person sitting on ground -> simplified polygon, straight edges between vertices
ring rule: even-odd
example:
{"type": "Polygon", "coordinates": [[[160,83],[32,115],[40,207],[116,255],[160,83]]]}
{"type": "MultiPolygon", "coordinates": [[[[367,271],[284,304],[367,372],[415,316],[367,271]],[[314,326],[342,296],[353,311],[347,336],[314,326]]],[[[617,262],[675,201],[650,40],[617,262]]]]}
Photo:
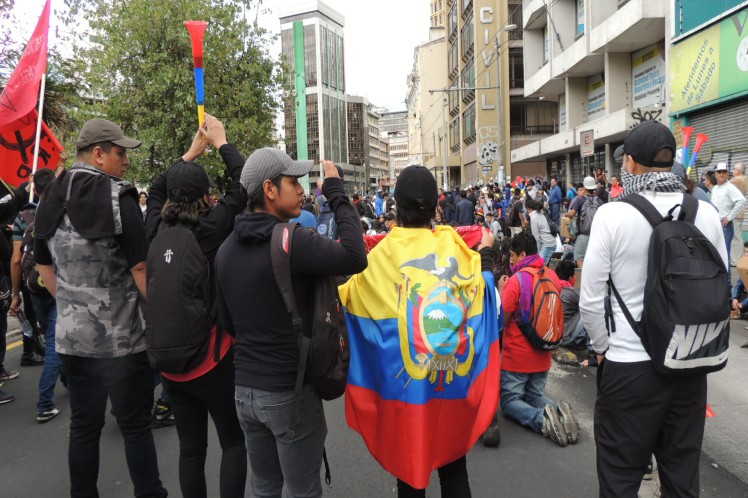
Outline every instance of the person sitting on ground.
{"type": "MultiPolygon", "coordinates": [[[[544,267],[543,259],[538,255],[535,238],[527,232],[522,232],[511,239],[509,247],[512,276],[500,286],[501,299],[504,316],[509,317],[504,331],[501,372],[501,408],[504,416],[550,439],[561,447],[577,442],[579,427],[575,416],[568,402],[555,403],[546,397],[544,393],[549,370],[551,366],[551,353],[534,348],[520,329],[519,318],[527,309],[533,299],[532,293],[535,288],[536,273],[544,267]]],[[[544,275],[553,281],[559,290],[562,286],[553,270],[545,268],[544,275]]]]}
{"type": "MultiPolygon", "coordinates": [[[[578,361],[578,354],[572,353],[573,357],[563,356],[584,367],[596,366],[596,356],[589,349],[589,338],[581,321],[579,302],[580,295],[579,290],[576,286],[576,264],[571,260],[561,260],[555,270],[560,280],[561,288],[561,298],[564,310],[564,334],[559,346],[582,353],[583,360],[578,361]]],[[[553,357],[558,360],[558,356],[553,357]]]]}

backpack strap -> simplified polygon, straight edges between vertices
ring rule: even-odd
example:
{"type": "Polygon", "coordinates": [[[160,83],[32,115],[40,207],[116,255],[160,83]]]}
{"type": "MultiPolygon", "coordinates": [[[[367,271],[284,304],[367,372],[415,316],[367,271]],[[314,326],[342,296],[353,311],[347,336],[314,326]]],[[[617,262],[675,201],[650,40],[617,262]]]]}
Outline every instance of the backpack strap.
{"type": "MultiPolygon", "coordinates": [[[[611,277],[609,277],[608,283],[609,289],[609,293],[612,289],[613,294],[627,321],[635,333],[640,337],[639,328],[639,323],[633,317],[630,311],[624,302],[620,294],[614,284],[611,277]]],[[[615,325],[613,321],[612,308],[612,304],[610,307],[610,323],[612,323],[612,332],[615,332],[615,325]]]]}
{"type": "Polygon", "coordinates": [[[622,201],[636,208],[645,218],[653,228],[660,224],[663,220],[663,218],[659,212],[652,203],[642,196],[638,194],[626,196],[622,201]]]}
{"type": "Polygon", "coordinates": [[[300,411],[302,403],[300,402],[311,343],[311,339],[304,334],[303,327],[303,322],[298,310],[295,297],[291,273],[291,256],[293,235],[298,223],[277,223],[273,229],[270,247],[272,269],[277,284],[291,319],[292,329],[297,338],[299,346],[299,359],[297,367],[297,373],[294,390],[296,395],[295,420],[292,424],[292,428],[296,426],[296,422],[300,419],[300,411]]]}
{"type": "Polygon", "coordinates": [[[699,206],[699,202],[695,197],[688,193],[684,193],[681,208],[681,213],[678,219],[685,221],[694,225],[696,216],[699,206]]]}

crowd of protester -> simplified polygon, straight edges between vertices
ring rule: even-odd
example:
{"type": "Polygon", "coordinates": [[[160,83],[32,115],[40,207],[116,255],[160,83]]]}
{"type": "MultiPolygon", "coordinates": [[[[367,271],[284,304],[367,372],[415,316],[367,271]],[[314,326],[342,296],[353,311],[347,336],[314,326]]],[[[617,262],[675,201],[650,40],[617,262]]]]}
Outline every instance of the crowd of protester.
{"type": "MultiPolygon", "coordinates": [[[[438,469],[443,497],[470,497],[466,454],[481,435],[484,446],[500,445],[498,413],[561,446],[577,443],[581,433],[574,409],[567,401],[550,399],[544,392],[552,361],[599,369],[595,430],[600,497],[635,497],[652,455],[657,458],[664,496],[698,496],[699,457],[703,435],[707,374],[726,362],[725,327],[718,300],[726,291],[723,307],[741,311],[748,301],[742,282],[729,293],[730,247],[735,237],[743,244],[747,183],[742,164],[734,165],[732,181],[724,162],[695,184],[676,163],[673,133],[658,123],[644,123],[632,131],[616,155],[622,175],[609,177],[600,169],[574,186],[555,177],[517,178],[509,183],[440,190],[428,169],[413,165],[402,171],[393,190],[346,196],[341,168],[323,160],[325,180],[306,193],[299,182],[313,165],[266,147],[244,156],[228,140],[223,124],[209,114],[182,158],[151,181],[148,191],[139,192],[123,178],[129,165],[127,151],[142,145],[106,119],[88,120],[79,134],[75,164],[57,171],[39,170],[32,180],[0,198],[0,214],[10,233],[0,238],[2,257],[0,344],[0,383],[19,377],[3,365],[8,312],[23,325],[23,367],[41,365],[36,421],[44,424],[61,413],[54,401],[54,387],[62,377],[70,398],[70,494],[74,497],[98,497],[99,445],[108,399],[122,434],[135,497],[165,497],[151,427],[175,423],[180,443],[179,484],[185,498],[219,496],[205,487],[208,418],[214,421],[221,448],[220,497],[243,497],[249,465],[252,491],[259,497],[321,497],[327,427],[321,401],[342,395],[348,370],[347,412],[349,425],[361,433],[374,457],[397,478],[398,497],[423,496],[430,472],[438,469]],[[422,402],[442,390],[459,388],[458,376],[469,377],[475,364],[497,369],[470,389],[451,401],[466,423],[453,429],[449,459],[425,443],[408,464],[392,460],[385,426],[365,422],[392,408],[380,399],[358,404],[368,368],[404,392],[409,385],[422,402]],[[715,311],[713,333],[700,351],[685,348],[677,328],[703,323],[680,316],[667,317],[676,325],[664,361],[648,337],[660,324],[643,309],[644,296],[657,284],[657,272],[647,266],[648,248],[671,222],[700,232],[687,241],[689,252],[661,265],[668,269],[683,259],[716,264],[714,273],[692,276],[692,297],[715,311]],[[224,191],[212,196],[210,179],[198,160],[210,145],[226,163],[224,191]],[[408,308],[449,302],[451,295],[469,303],[458,314],[444,303],[429,311],[422,339],[406,339],[417,332],[408,308]],[[353,347],[349,366],[344,340],[330,349],[321,334],[343,330],[341,304],[353,347]],[[405,357],[429,336],[440,337],[432,357],[421,351],[411,365],[405,357]],[[432,279],[434,295],[420,296],[419,279],[432,279]],[[473,240],[451,228],[477,226],[481,234],[473,240]],[[458,367],[466,347],[482,361],[458,367]],[[313,374],[326,354],[335,368],[313,374]],[[396,321],[405,322],[398,345],[396,321]],[[154,404],[155,385],[162,384],[160,399],[154,404]],[[689,375],[669,376],[675,368],[689,375]]],[[[397,437],[429,441],[429,423],[403,423],[397,437]]],[[[694,271],[693,263],[672,269],[682,275],[694,271]]],[[[13,401],[13,395],[0,390],[0,404],[13,401]]]]}

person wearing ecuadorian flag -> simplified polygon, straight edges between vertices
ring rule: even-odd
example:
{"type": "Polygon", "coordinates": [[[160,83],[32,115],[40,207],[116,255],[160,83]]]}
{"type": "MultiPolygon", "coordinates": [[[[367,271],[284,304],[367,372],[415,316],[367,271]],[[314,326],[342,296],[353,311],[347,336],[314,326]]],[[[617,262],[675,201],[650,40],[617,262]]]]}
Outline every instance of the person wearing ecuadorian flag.
{"type": "Polygon", "coordinates": [[[423,166],[410,166],[401,171],[396,186],[397,226],[368,254],[368,268],[338,288],[345,309],[351,355],[346,394],[346,418],[350,427],[360,433],[373,457],[388,471],[398,478],[398,498],[423,497],[432,471],[438,468],[444,497],[469,497],[470,493],[465,456],[492,422],[498,405],[499,387],[499,318],[493,274],[490,270],[494,240],[491,232],[485,229],[478,252],[471,250],[455,230],[448,226],[432,226],[438,195],[435,179],[423,166]]]}

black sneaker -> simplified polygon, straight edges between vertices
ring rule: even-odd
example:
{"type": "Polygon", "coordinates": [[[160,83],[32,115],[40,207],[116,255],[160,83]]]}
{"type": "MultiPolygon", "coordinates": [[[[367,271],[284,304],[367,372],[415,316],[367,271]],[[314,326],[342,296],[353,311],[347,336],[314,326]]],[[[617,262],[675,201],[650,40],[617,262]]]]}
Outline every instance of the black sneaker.
{"type": "Polygon", "coordinates": [[[175,417],[171,408],[168,404],[162,400],[159,400],[154,407],[152,423],[152,427],[156,428],[167,427],[175,424],[175,417]]]}
{"type": "Polygon", "coordinates": [[[37,413],[36,418],[37,423],[45,423],[51,420],[61,413],[59,409],[55,407],[55,408],[37,413]]]}
{"type": "Polygon", "coordinates": [[[575,415],[569,403],[565,401],[559,402],[558,410],[560,414],[560,419],[566,433],[567,433],[568,443],[571,444],[576,444],[579,436],[579,424],[575,415]]]}
{"type": "Polygon", "coordinates": [[[500,428],[497,415],[495,416],[491,424],[482,437],[482,443],[484,447],[488,447],[495,448],[499,446],[501,441],[501,435],[500,428]]]}
{"type": "Polygon", "coordinates": [[[558,410],[554,405],[546,405],[544,409],[544,418],[542,430],[542,435],[546,437],[562,447],[568,446],[568,437],[561,422],[558,410]]]}
{"type": "Polygon", "coordinates": [[[20,362],[21,366],[40,366],[44,364],[44,358],[40,356],[35,353],[29,353],[23,355],[20,362]]]}
{"type": "Polygon", "coordinates": [[[15,401],[15,396],[12,395],[1,390],[0,391],[0,405],[9,403],[15,401]]]}
{"type": "Polygon", "coordinates": [[[19,376],[19,372],[17,371],[9,371],[5,369],[1,369],[3,370],[0,370],[0,382],[3,382],[13,380],[18,378],[19,376]]]}

